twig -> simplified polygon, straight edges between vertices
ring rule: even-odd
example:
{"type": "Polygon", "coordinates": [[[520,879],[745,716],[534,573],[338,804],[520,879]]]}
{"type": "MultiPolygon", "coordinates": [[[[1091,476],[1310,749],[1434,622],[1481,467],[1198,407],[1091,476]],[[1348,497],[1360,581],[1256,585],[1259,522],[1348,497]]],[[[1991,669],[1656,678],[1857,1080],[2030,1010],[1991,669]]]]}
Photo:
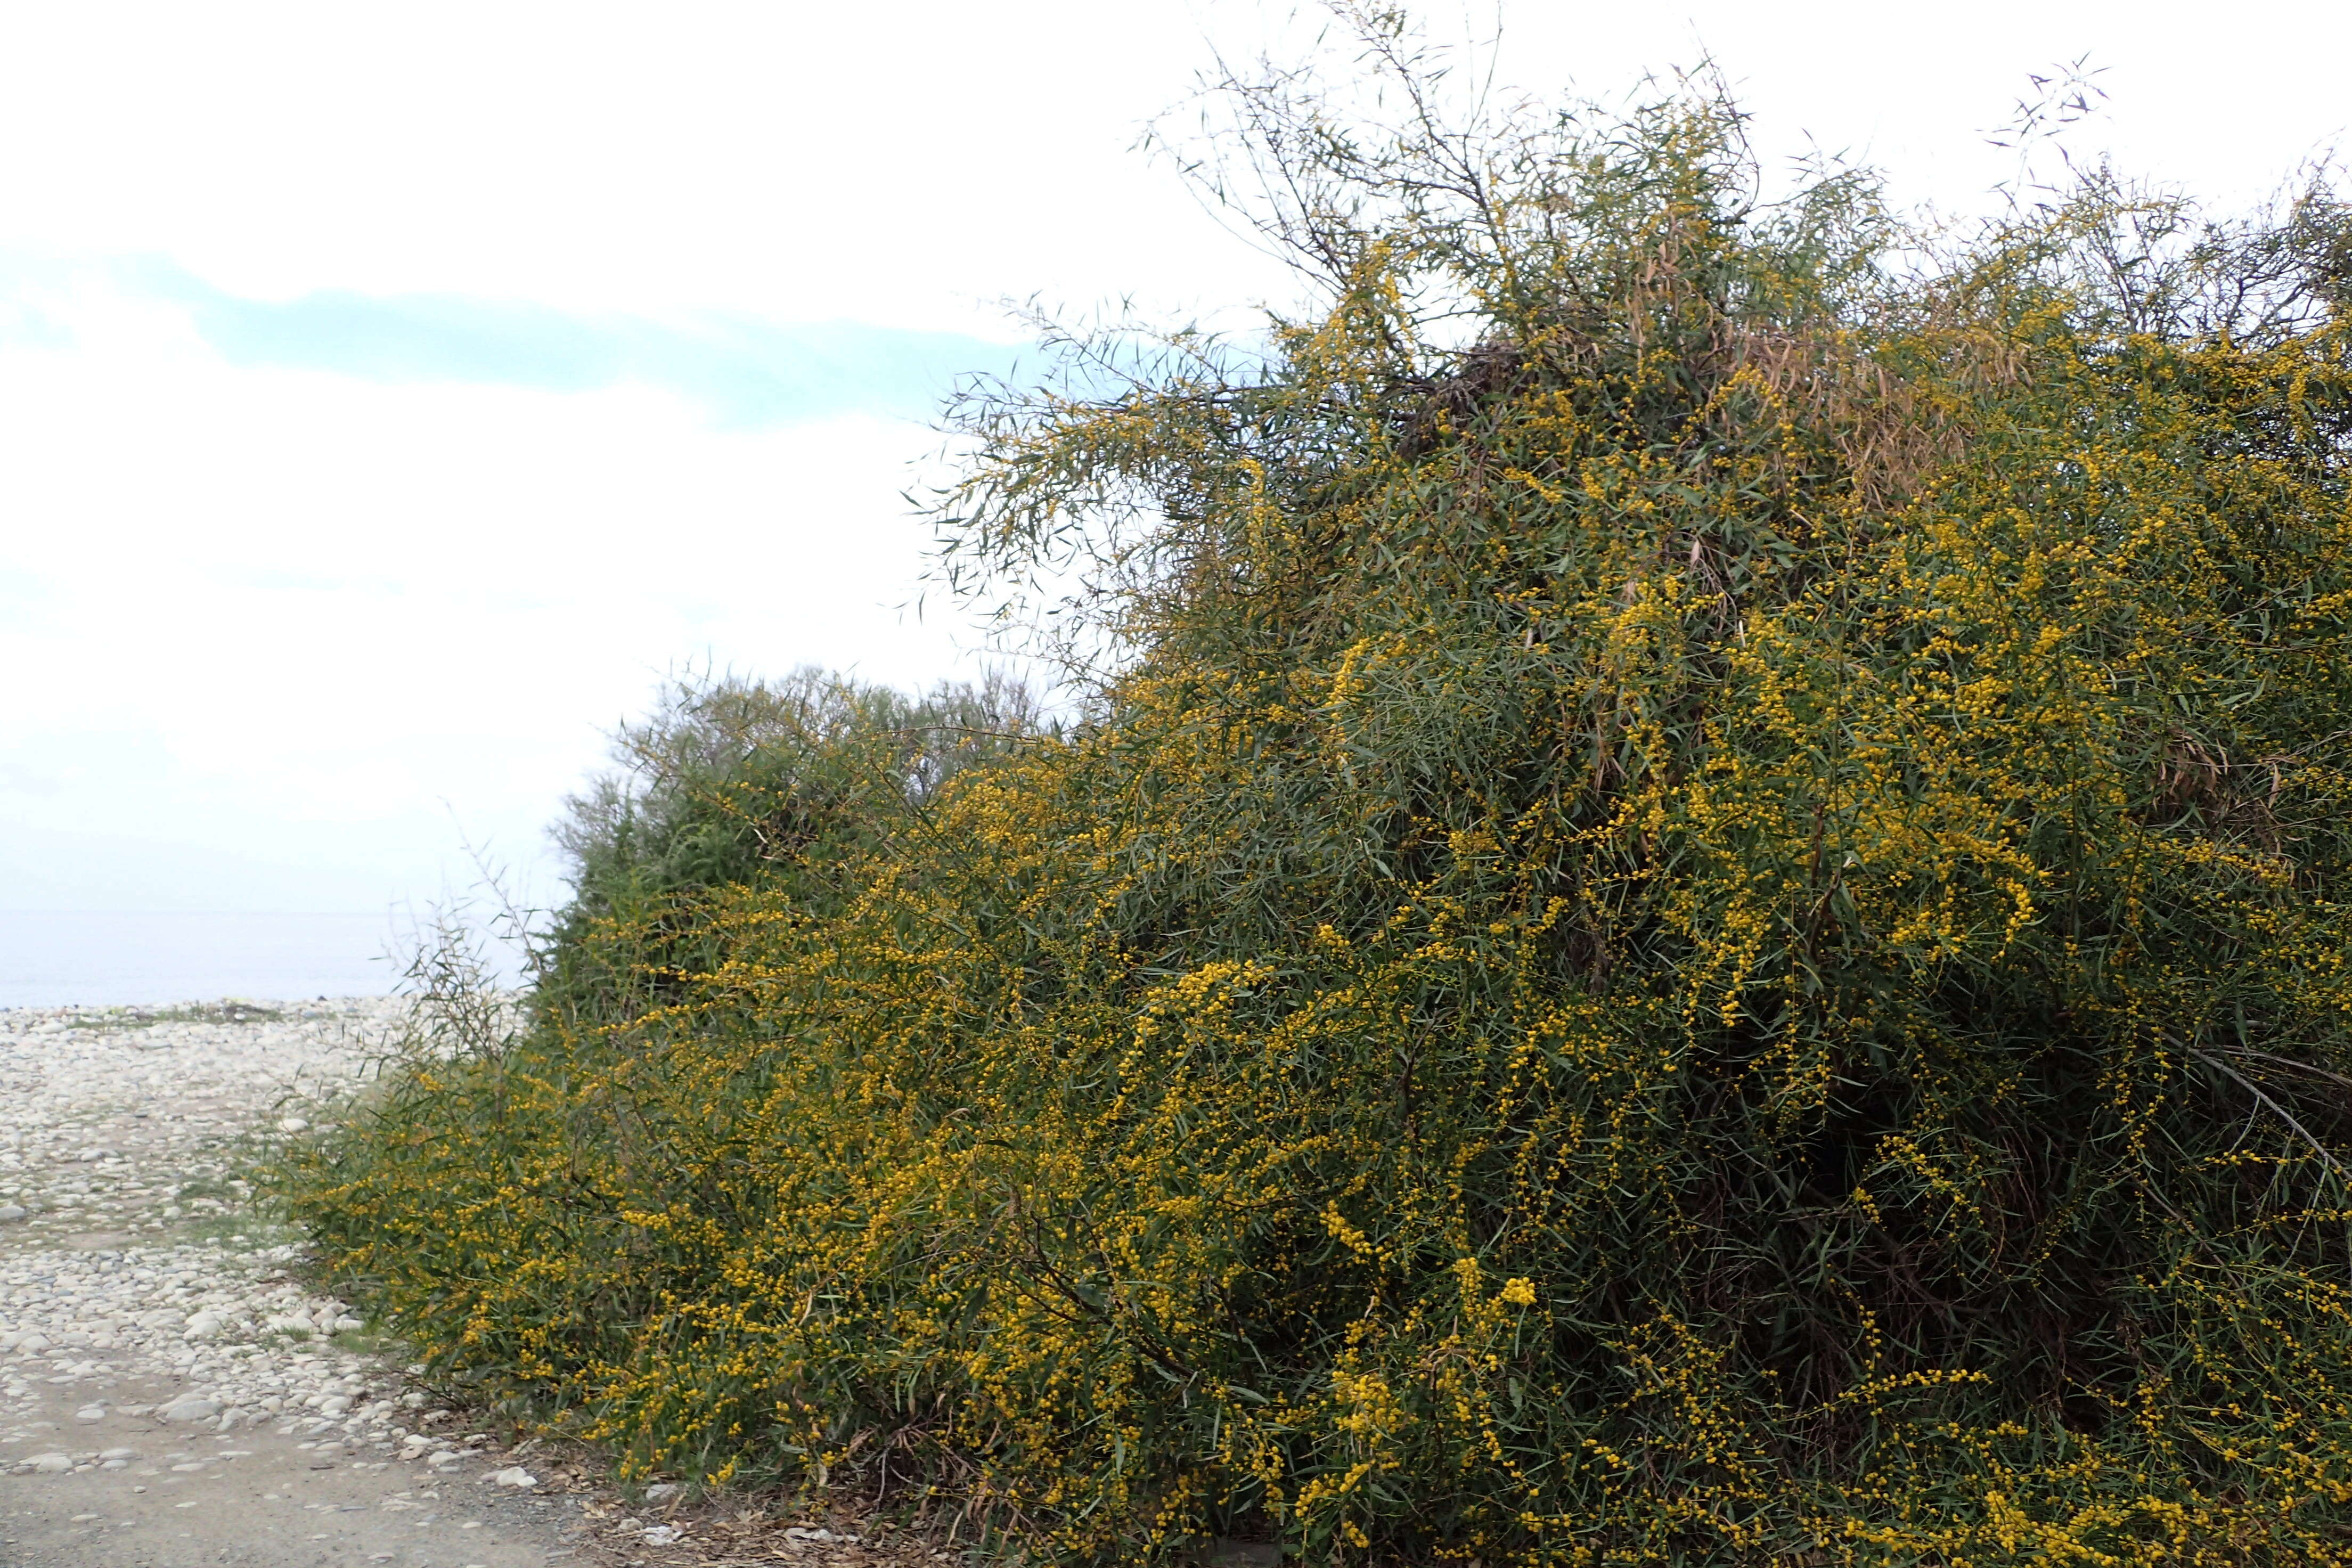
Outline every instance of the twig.
{"type": "Polygon", "coordinates": [[[2213,1055],[2193,1047],[2187,1047],[2188,1053],[2238,1083],[2297,1134],[2340,1179],[2352,1183],[2352,1173],[2286,1109],[2243,1075],[2213,1055]]]}
{"type": "Polygon", "coordinates": [[[2225,1054],[2243,1059],[2263,1061],[2305,1072],[2322,1078],[2347,1088],[2352,1088],[2352,1078],[2307,1063],[2270,1053],[2242,1048],[2225,1048],[2225,1054]]]}

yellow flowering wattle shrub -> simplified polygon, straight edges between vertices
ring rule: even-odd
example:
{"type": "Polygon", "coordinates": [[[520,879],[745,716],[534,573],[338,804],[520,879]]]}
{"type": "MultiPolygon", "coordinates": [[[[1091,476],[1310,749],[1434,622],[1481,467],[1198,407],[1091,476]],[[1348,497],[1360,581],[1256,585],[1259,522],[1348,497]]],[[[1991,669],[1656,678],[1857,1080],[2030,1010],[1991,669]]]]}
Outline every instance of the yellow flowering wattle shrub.
{"type": "Polygon", "coordinates": [[[2212,228],[2107,185],[1932,255],[1845,176],[1759,205],[1732,114],[1710,101],[1472,132],[1349,128],[1282,82],[1239,97],[1276,195],[1262,221],[1324,281],[1323,304],[1246,352],[1181,333],[1150,354],[1087,339],[1057,386],[966,402],[976,456],[942,510],[952,580],[1016,592],[1028,572],[1091,572],[1069,638],[1110,670],[1070,728],[968,692],[923,709],[822,682],[728,697],[764,715],[692,753],[599,806],[574,908],[513,1031],[460,1008],[344,1130],[281,1173],[298,1216],[438,1370],[618,1446],[635,1472],[961,1497],[1030,1552],[1066,1562],[1165,1562],[1212,1536],[1275,1539],[1307,1563],[2352,1562],[2352,498],[2351,226],[2323,190],[2267,222],[2212,228]]]}

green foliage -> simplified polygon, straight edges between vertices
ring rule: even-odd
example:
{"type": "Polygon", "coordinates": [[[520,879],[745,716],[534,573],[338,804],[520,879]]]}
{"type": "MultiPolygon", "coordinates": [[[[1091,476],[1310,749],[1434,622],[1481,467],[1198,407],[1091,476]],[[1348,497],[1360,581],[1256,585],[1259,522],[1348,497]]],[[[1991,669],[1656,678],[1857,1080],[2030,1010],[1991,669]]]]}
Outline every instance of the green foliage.
{"type": "Polygon", "coordinates": [[[623,727],[614,746],[618,767],[571,801],[554,836],[572,863],[575,898],[569,913],[576,923],[608,919],[626,904],[686,892],[793,875],[803,898],[817,893],[824,868],[877,847],[880,834],[961,770],[1040,727],[1040,711],[1025,689],[1000,675],[980,686],[945,685],[923,700],[806,668],[778,683],[734,678],[673,683],[651,721],[623,727]]]}
{"type": "Polygon", "coordinates": [[[79,1013],[68,1020],[68,1028],[120,1031],[149,1027],[161,1024],[184,1023],[242,1025],[279,1021],[285,1015],[280,1010],[232,999],[215,1005],[196,1005],[163,1008],[136,1007],[110,1008],[103,1013],[79,1013]]]}
{"type": "Polygon", "coordinates": [[[1732,110],[1702,94],[1618,120],[1523,115],[1488,132],[1447,130],[1396,32],[1365,33],[1402,129],[1344,123],[1296,79],[1234,89],[1265,226],[1325,289],[1261,356],[1181,333],[1151,353],[1075,342],[1065,384],[967,403],[978,455],[943,510],[953,580],[1006,588],[1082,566],[1095,585],[1069,640],[1118,664],[1076,732],[802,681],[684,701],[643,734],[644,784],[592,796],[573,818],[582,892],[519,1029],[460,1010],[349,1127],[282,1173],[297,1215],[439,1367],[618,1443],[636,1468],[829,1485],[950,1484],[1034,1552],[1068,1561],[1164,1561],[1209,1535],[1270,1536],[1309,1563],[2352,1561],[2352,930],[2336,899],[2352,865],[2352,517],[2345,211],[2319,188],[2263,222],[2217,227],[2104,182],[1934,258],[1847,174],[1761,205],[1732,110]],[[920,735],[944,716],[1002,739],[946,763],[920,735]]]}

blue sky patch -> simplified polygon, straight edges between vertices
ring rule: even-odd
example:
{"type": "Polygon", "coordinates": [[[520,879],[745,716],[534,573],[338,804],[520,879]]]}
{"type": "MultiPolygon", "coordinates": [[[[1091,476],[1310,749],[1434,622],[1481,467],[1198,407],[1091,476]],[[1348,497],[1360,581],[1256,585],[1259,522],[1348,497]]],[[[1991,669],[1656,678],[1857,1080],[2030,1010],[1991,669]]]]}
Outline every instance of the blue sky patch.
{"type": "Polygon", "coordinates": [[[634,384],[665,389],[702,405],[719,429],[754,429],[853,412],[929,421],[962,377],[1012,374],[1020,348],[967,336],[840,321],[785,325],[740,314],[709,312],[667,321],[614,314],[578,314],[531,304],[444,295],[374,296],[345,291],[318,292],[278,302],[230,295],[165,261],[149,261],[131,270],[139,291],[183,305],[205,341],[232,364],[318,370],[382,383],[465,383],[574,394],[634,384]]]}

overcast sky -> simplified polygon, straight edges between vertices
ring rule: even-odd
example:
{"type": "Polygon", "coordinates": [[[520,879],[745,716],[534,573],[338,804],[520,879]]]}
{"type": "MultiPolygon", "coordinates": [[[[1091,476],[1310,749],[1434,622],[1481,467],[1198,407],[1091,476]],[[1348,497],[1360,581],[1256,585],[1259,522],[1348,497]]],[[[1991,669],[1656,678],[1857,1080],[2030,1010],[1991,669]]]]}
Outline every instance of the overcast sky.
{"type": "MultiPolygon", "coordinates": [[[[912,616],[925,535],[898,498],[937,472],[928,412],[955,373],[1017,363],[1008,296],[1089,311],[1122,296],[1170,317],[1285,299],[1286,279],[1204,215],[1169,168],[1130,152],[1145,121],[1185,97],[1216,46],[1238,57],[1297,33],[1287,10],[1237,0],[713,5],[20,4],[0,7],[0,910],[378,910],[464,879],[460,833],[541,870],[541,828],[667,671],[696,664],[776,673],[812,660],[906,684],[974,668],[982,645],[938,607],[912,616]]],[[[2146,5],[1521,4],[1506,6],[1499,77],[1524,88],[1620,99],[1640,76],[1710,55],[1741,89],[1769,160],[1816,144],[1885,165],[1899,198],[1969,213],[2016,164],[1979,133],[2007,118],[2030,73],[2088,54],[2111,100],[2073,144],[2231,205],[2254,200],[2346,131],[2352,6],[2272,3],[2238,22],[2146,5]]],[[[1428,7],[1438,37],[1464,35],[1462,8],[1428,7]]]]}

